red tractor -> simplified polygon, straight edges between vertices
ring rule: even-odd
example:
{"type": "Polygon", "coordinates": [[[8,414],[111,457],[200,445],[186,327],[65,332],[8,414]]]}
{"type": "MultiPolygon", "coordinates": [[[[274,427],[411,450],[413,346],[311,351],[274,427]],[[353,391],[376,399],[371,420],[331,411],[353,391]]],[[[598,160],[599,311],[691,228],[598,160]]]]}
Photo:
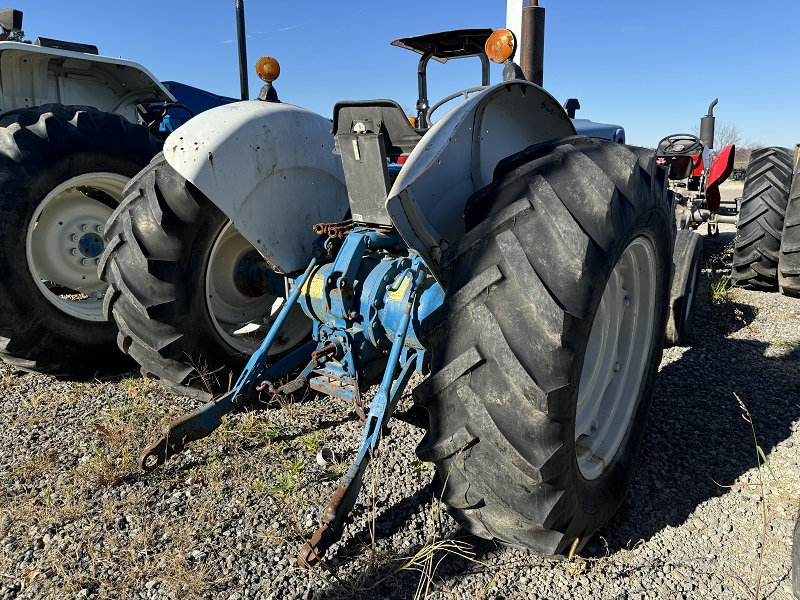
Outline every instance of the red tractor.
{"type": "Polygon", "coordinates": [[[701,138],[692,134],[674,134],[664,138],[659,142],[657,152],[658,162],[668,168],[669,187],[672,193],[676,226],[678,230],[675,241],[674,257],[675,273],[672,284],[670,301],[671,311],[666,337],[667,344],[680,345],[685,341],[690,330],[695,298],[702,262],[702,238],[695,230],[703,223],[707,223],[709,236],[718,236],[718,223],[736,223],[737,206],[722,206],[719,187],[730,175],[733,169],[735,149],[732,145],[722,149],[707,168],[703,157],[713,147],[714,131],[713,107],[717,104],[716,99],[709,108],[708,115],[701,119],[701,138]]]}

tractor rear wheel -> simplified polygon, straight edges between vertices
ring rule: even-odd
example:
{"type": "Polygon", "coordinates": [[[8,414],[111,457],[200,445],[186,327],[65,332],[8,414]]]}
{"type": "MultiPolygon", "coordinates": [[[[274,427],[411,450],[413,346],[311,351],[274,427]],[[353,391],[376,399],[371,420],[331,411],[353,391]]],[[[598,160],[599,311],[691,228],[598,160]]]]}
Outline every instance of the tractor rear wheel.
{"type": "Polygon", "coordinates": [[[675,241],[673,256],[674,272],[670,295],[670,312],[667,324],[666,335],[666,344],[670,346],[684,345],[691,330],[697,290],[702,266],[703,250],[702,236],[696,232],[687,229],[678,231],[675,241]]]}
{"type": "Polygon", "coordinates": [[[785,213],[784,224],[781,240],[778,267],[778,282],[781,293],[791,296],[800,297],[800,168],[796,162],[785,213]]]}
{"type": "Polygon", "coordinates": [[[616,512],[628,489],[644,432],[664,342],[672,255],[672,222],[663,169],[656,165],[654,152],[576,136],[532,147],[510,162],[518,166],[472,197],[466,211],[468,234],[448,249],[442,260],[447,293],[443,306],[424,322],[424,340],[432,352],[431,377],[415,391],[415,399],[430,413],[430,428],[417,450],[420,458],[437,463],[436,485],[455,518],[474,534],[549,554],[564,552],[578,539],[577,549],[616,512]]]}
{"type": "MultiPolygon", "coordinates": [[[[285,279],[271,272],[253,247],[241,236],[217,207],[169,165],[161,154],[128,185],[126,198],[107,223],[106,235],[107,246],[99,265],[101,276],[109,285],[104,309],[108,318],[114,320],[119,328],[118,346],[139,363],[145,376],[156,378],[177,394],[204,398],[228,388],[236,379],[252,353],[257,349],[284,302],[285,279]]],[[[309,336],[311,324],[298,305],[290,315],[270,353],[276,357],[294,347],[309,336]]]]}
{"type": "Polygon", "coordinates": [[[778,261],[793,165],[793,152],[785,148],[770,147],[754,151],[751,156],[744,185],[741,207],[737,224],[737,233],[732,261],[731,283],[744,288],[766,291],[776,291],[778,286],[778,261]]]}
{"type": "Polygon", "coordinates": [[[793,594],[796,600],[800,600],[800,513],[799,511],[795,525],[792,546],[792,584],[793,594]]]}
{"type": "Polygon", "coordinates": [[[118,368],[129,362],[115,347],[116,327],[103,318],[102,304],[106,287],[97,274],[97,261],[103,249],[103,226],[123,197],[124,186],[159,151],[162,144],[143,127],[129,122],[120,116],[85,107],[52,104],[8,112],[0,118],[0,359],[23,370],[62,376],[83,376],[118,368]]]}

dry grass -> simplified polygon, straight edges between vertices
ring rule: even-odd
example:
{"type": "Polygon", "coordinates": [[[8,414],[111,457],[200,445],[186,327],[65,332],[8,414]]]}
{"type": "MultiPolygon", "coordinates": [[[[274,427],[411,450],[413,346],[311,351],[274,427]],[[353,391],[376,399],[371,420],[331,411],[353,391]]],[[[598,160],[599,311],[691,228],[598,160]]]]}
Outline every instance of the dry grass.
{"type": "Polygon", "coordinates": [[[418,600],[429,597],[434,585],[434,577],[439,567],[444,560],[453,556],[459,557],[468,561],[477,563],[472,545],[465,541],[456,539],[439,539],[435,535],[421,548],[413,555],[404,559],[400,569],[417,571],[420,575],[414,598],[418,600]]]}
{"type": "Polygon", "coordinates": [[[765,470],[772,473],[768,460],[762,448],[759,444],[752,417],[747,407],[738,395],[733,393],[741,411],[741,418],[750,425],[753,438],[753,443],[756,460],[756,481],[752,483],[745,483],[722,486],[731,489],[752,487],[757,490],[761,511],[761,525],[760,538],[758,542],[757,568],[755,578],[753,595],[755,600],[759,600],[764,566],[764,557],[767,544],[767,530],[770,520],[766,498],[765,477],[765,470]]]}
{"type": "MultiPolygon", "coordinates": [[[[189,377],[188,385],[193,385],[198,381],[202,390],[213,394],[215,389],[221,387],[221,382],[219,378],[223,369],[210,370],[206,362],[202,361],[197,361],[192,357],[186,356],[187,361],[194,370],[194,374],[189,377]]],[[[232,374],[228,375],[227,389],[229,390],[233,387],[232,374]]]]}
{"type": "MultiPolygon", "coordinates": [[[[0,565],[3,573],[21,583],[22,589],[33,586],[57,591],[56,597],[73,597],[83,589],[95,590],[102,597],[114,595],[126,586],[132,590],[148,581],[174,598],[201,598],[218,589],[224,582],[215,576],[202,554],[192,555],[204,539],[212,535],[219,525],[212,504],[200,503],[190,517],[154,513],[148,504],[149,491],[129,495],[123,501],[111,496],[102,496],[98,507],[96,488],[103,482],[75,473],[73,484],[56,492],[46,488],[43,493],[3,494],[2,522],[7,524],[3,537],[32,540],[41,547],[41,557],[25,564],[0,549],[0,565]],[[115,582],[108,581],[108,573],[117,573],[115,582]]],[[[53,474],[52,462],[43,458],[26,463],[9,476],[21,482],[53,474]]],[[[4,491],[8,490],[8,477],[2,481],[4,491]]]]}
{"type": "MultiPolygon", "coordinates": [[[[129,478],[142,479],[134,464],[144,436],[151,431],[160,411],[150,404],[151,386],[147,379],[120,381],[123,394],[113,393],[84,429],[75,430],[76,442],[69,447],[86,449],[83,457],[46,449],[0,475],[0,540],[11,540],[11,545],[0,543],[0,571],[3,585],[16,584],[16,591],[31,597],[71,598],[86,589],[100,597],[129,597],[133,591],[149,581],[174,598],[204,597],[221,586],[206,562],[192,559],[191,553],[215,522],[214,512],[202,503],[187,517],[163,516],[153,510],[152,499],[157,487],[119,486],[129,478]]],[[[107,393],[98,382],[70,384],[62,393],[23,396],[17,413],[24,416],[13,425],[23,425],[63,409],[63,405],[92,400],[96,405],[107,393]]]]}
{"type": "Polygon", "coordinates": [[[13,373],[5,373],[0,379],[0,386],[6,391],[11,391],[17,383],[17,379],[13,373]]]}
{"type": "Polygon", "coordinates": [[[123,380],[121,385],[125,391],[122,400],[109,400],[105,414],[93,423],[95,438],[90,443],[90,453],[75,470],[76,475],[96,485],[108,487],[117,485],[135,470],[139,447],[136,432],[150,422],[152,407],[147,398],[151,383],[146,379],[140,380],[123,380]]]}
{"type": "Polygon", "coordinates": [[[280,427],[260,417],[255,412],[246,412],[227,419],[215,433],[217,440],[240,447],[268,446],[280,438],[281,434],[288,430],[288,427],[280,427]]]}

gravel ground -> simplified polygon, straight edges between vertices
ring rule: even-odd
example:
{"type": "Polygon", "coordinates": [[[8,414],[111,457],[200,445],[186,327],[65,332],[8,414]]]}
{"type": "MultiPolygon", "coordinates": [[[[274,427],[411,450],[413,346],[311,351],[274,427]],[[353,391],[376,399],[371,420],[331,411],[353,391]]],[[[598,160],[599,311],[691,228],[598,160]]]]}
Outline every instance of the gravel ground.
{"type": "Polygon", "coordinates": [[[790,539],[800,496],[800,384],[800,300],[740,290],[717,294],[713,304],[709,283],[720,281],[729,266],[733,227],[724,227],[719,239],[705,238],[707,265],[689,345],[665,351],[641,458],[630,493],[618,515],[595,536],[581,556],[569,560],[545,558],[470,537],[447,516],[429,489],[430,468],[416,461],[413,450],[422,436],[425,416],[405,397],[374,465],[344,538],[329,552],[327,569],[300,570],[294,561],[302,537],[315,529],[319,509],[336,486],[340,464],[321,469],[313,459],[320,447],[332,448],[342,465],[352,458],[360,433],[356,419],[340,402],[311,398],[282,405],[266,404],[232,416],[225,426],[150,476],[135,469],[136,455],[163,422],[196,406],[193,401],[173,396],[136,373],[81,382],[62,381],[0,367],[0,498],[0,598],[411,598],[675,598],[790,598],[790,539]],[[739,400],[744,404],[770,467],[759,470],[753,432],[739,400]]]}

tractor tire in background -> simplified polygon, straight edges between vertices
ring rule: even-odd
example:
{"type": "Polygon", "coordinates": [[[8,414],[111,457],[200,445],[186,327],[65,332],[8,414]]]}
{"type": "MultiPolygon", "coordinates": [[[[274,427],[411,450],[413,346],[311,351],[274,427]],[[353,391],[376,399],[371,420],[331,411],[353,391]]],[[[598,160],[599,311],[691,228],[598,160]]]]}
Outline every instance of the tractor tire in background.
{"type": "Polygon", "coordinates": [[[8,112],[0,117],[0,359],[22,370],[62,376],[89,376],[131,363],[116,347],[116,327],[104,319],[102,308],[105,285],[97,276],[97,260],[103,248],[102,234],[105,222],[122,199],[124,186],[161,148],[161,143],[144,127],[129,122],[122,117],[87,107],[53,104],[8,112]]]}
{"type": "Polygon", "coordinates": [[[665,341],[667,346],[676,346],[683,345],[688,338],[691,329],[700,274],[702,269],[703,247],[702,236],[695,231],[685,229],[677,232],[673,255],[674,272],[672,282],[670,296],[670,312],[667,324],[665,341]]]}
{"type": "Polygon", "coordinates": [[[566,552],[577,539],[577,550],[617,511],[630,485],[648,415],[665,336],[672,254],[673,217],[667,196],[664,170],[656,165],[654,152],[575,136],[532,147],[512,159],[514,167],[471,198],[466,211],[468,234],[445,252],[442,263],[447,290],[444,304],[423,323],[423,337],[432,355],[431,376],[415,392],[415,400],[430,412],[430,428],[417,449],[420,458],[437,464],[435,483],[454,517],[471,533],[549,554],[566,552]]]}
{"type": "Polygon", "coordinates": [[[793,594],[796,600],[800,600],[800,511],[798,514],[794,530],[792,545],[792,586],[793,594]]]}
{"type": "Polygon", "coordinates": [[[753,151],[747,169],[737,227],[737,235],[733,252],[731,282],[743,288],[766,291],[778,291],[778,264],[784,220],[792,174],[794,153],[786,148],[769,147],[753,151]]]}
{"type": "MultiPolygon", "coordinates": [[[[800,297],[800,170],[799,163],[795,162],[793,176],[784,217],[784,225],[781,240],[778,264],[778,283],[781,293],[789,296],[800,297]]],[[[797,157],[793,156],[795,161],[797,157]]]]}
{"type": "MultiPolygon", "coordinates": [[[[104,313],[119,327],[118,346],[141,365],[143,375],[159,379],[164,386],[178,394],[202,398],[227,389],[234,383],[252,353],[257,349],[281,306],[285,291],[285,279],[271,272],[253,247],[239,234],[220,210],[167,163],[161,154],[129,184],[124,202],[108,221],[105,234],[107,246],[99,265],[101,277],[109,284],[104,313]],[[272,287],[266,292],[257,285],[272,282],[272,287]]],[[[270,354],[276,357],[293,348],[310,335],[311,323],[298,306],[289,316],[270,354]]]]}

